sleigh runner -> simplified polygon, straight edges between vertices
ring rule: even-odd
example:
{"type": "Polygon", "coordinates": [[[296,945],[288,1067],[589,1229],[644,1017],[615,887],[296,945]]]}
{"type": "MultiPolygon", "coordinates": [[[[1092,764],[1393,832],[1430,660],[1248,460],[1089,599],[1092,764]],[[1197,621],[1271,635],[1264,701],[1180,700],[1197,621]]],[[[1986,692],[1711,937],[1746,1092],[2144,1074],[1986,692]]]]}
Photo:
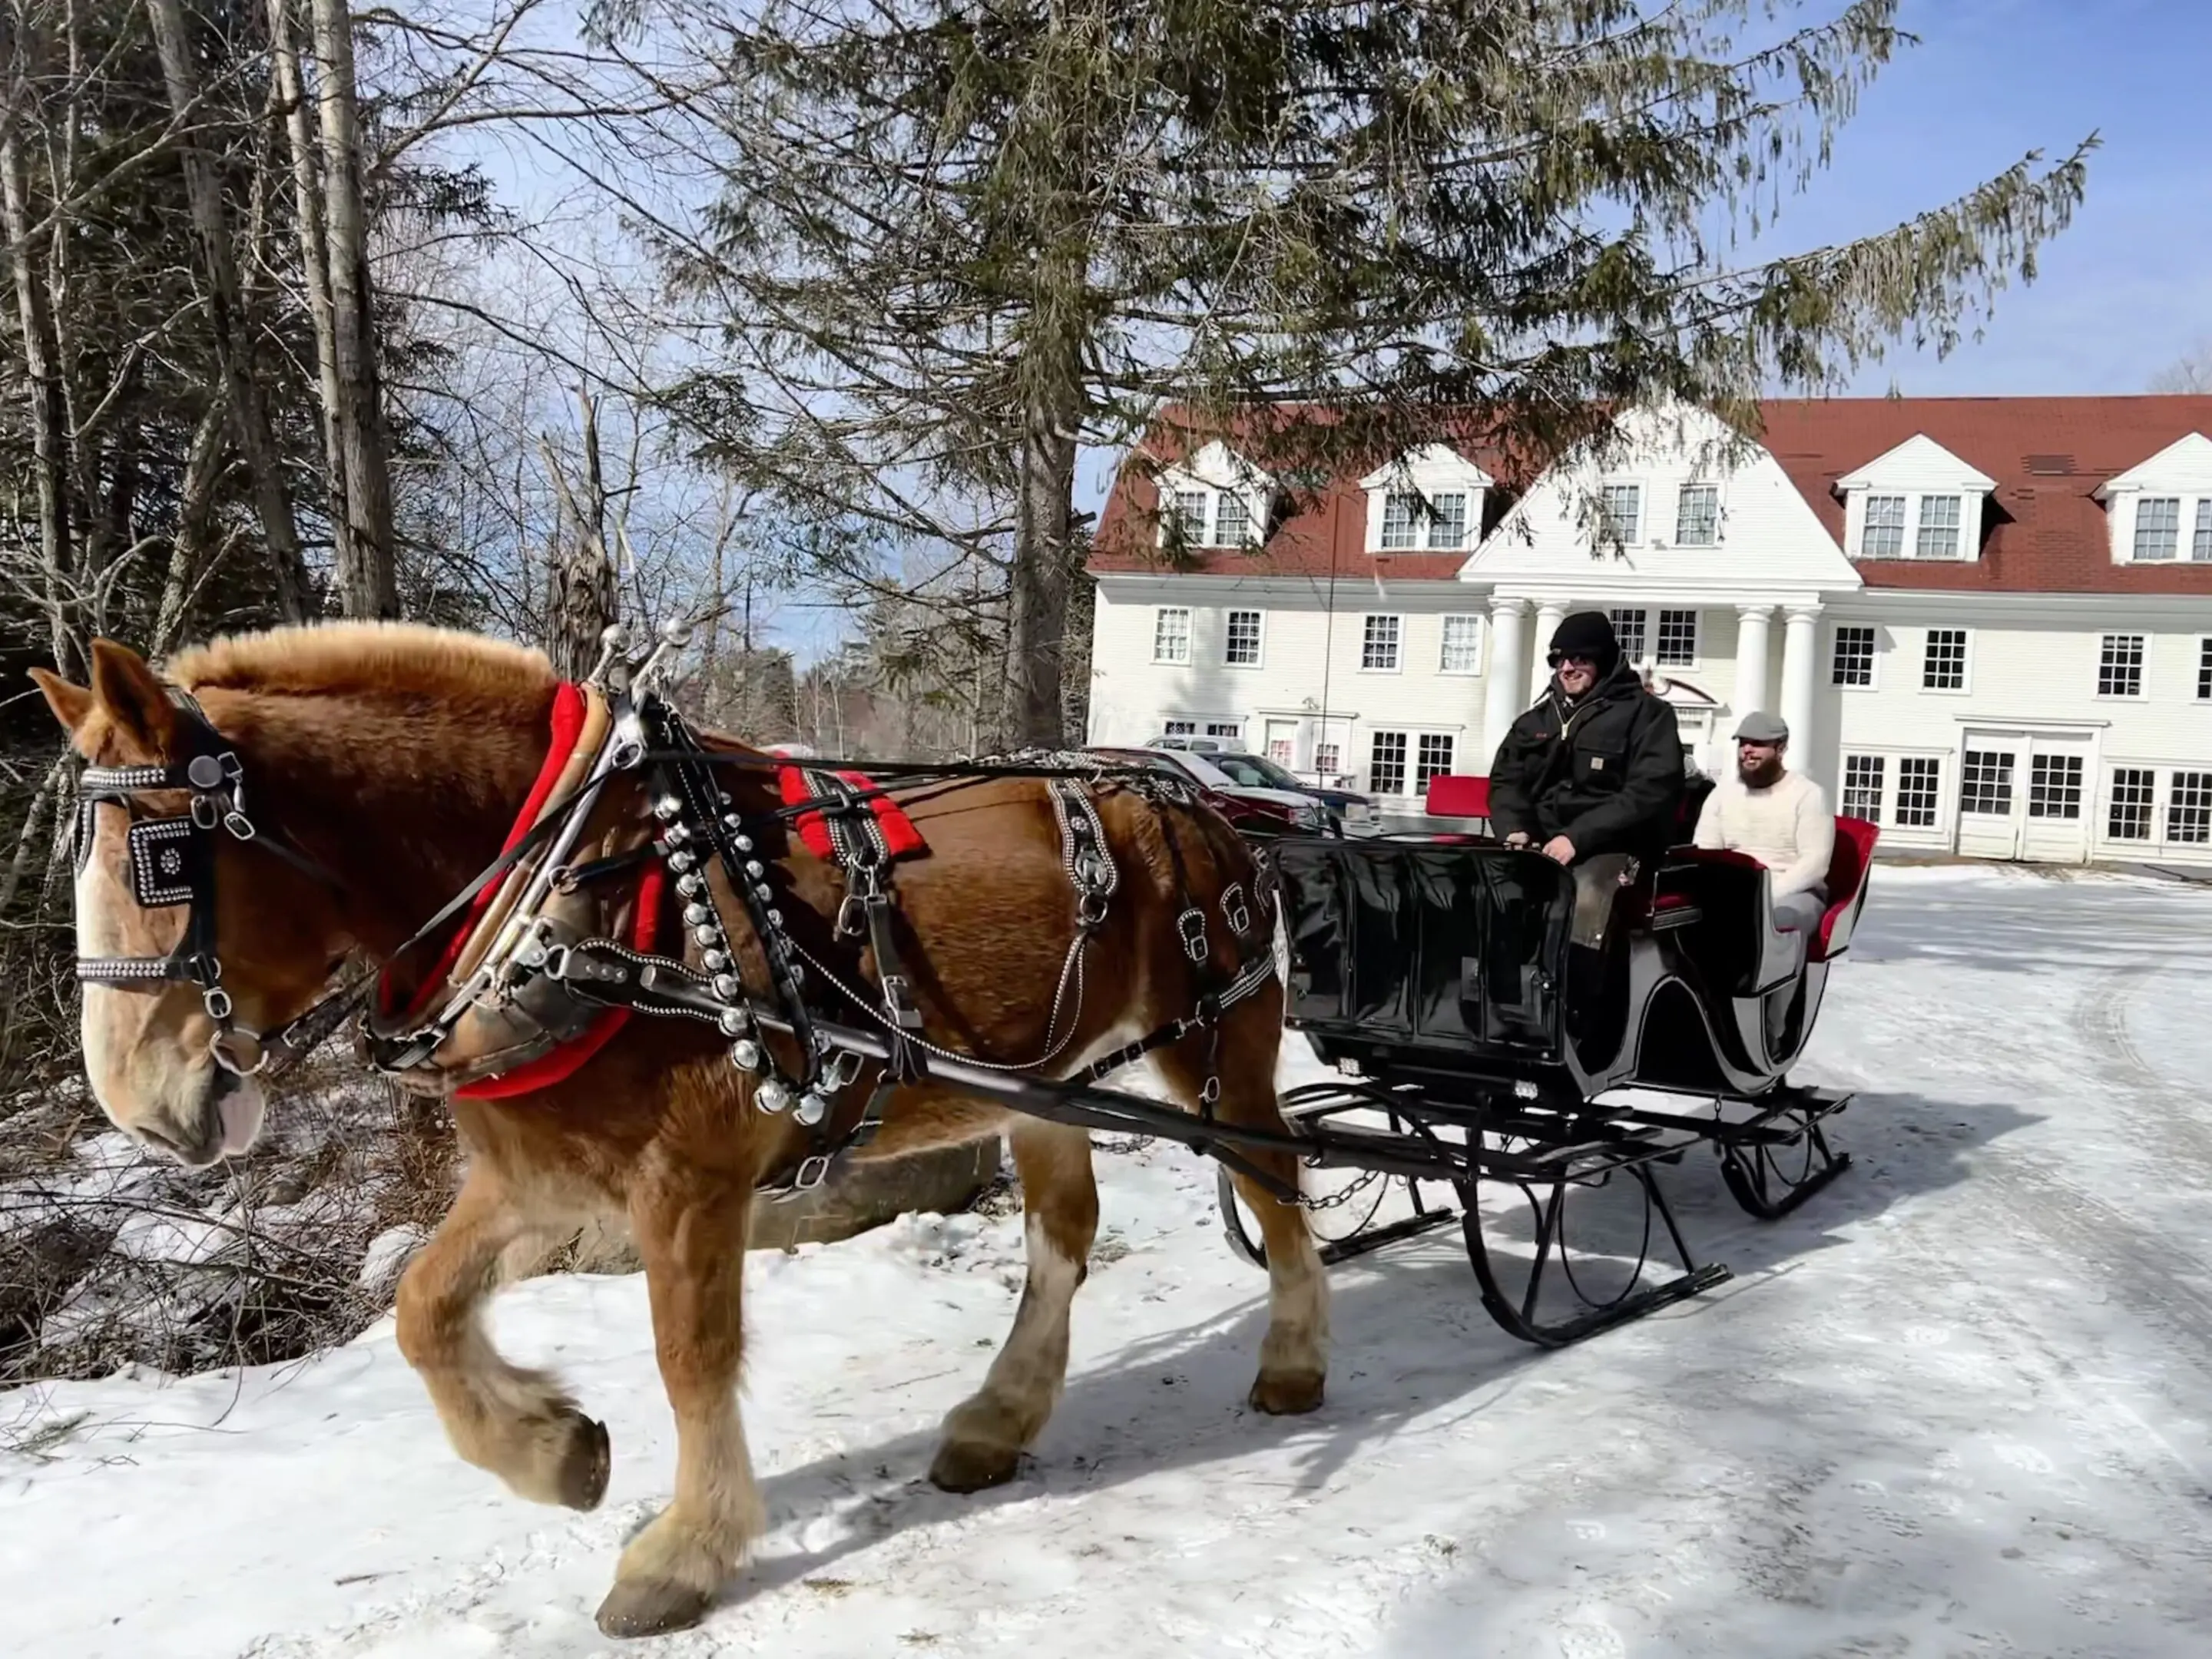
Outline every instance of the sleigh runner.
{"type": "Polygon", "coordinates": [[[1004,1480],[1043,1422],[1066,1361],[1066,1314],[1097,1221],[1085,1136],[1097,1130],[1174,1139],[1218,1160],[1231,1241],[1270,1274],[1270,1325],[1251,1401],[1266,1411],[1310,1410],[1322,1397],[1326,1263],[1457,1220],[1491,1316],[1525,1340],[1569,1342],[1720,1282],[1727,1268],[1695,1263],[1659,1177],[1700,1144],[1716,1150],[1729,1191],[1754,1215],[1783,1213],[1841,1170],[1823,1127],[1846,1098],[1786,1082],[1863,902],[1872,827],[1844,819],[1829,916],[1800,958],[1776,942],[1757,866],[1722,854],[1673,856],[1622,890],[1628,951],[1598,997],[1567,995],[1568,878],[1544,857],[1468,836],[1245,840],[1170,777],[1077,756],[942,765],[790,762],[695,732],[658,684],[680,631],[633,663],[617,637],[581,687],[447,635],[310,633],[210,652],[169,686],[103,641],[92,690],[40,680],[88,759],[77,833],[88,1065],[109,1115],[191,1163],[242,1149],[258,1130],[260,1088],[357,1013],[362,1055],[405,1086],[448,1097],[477,1159],[453,1211],[401,1282],[398,1332],[460,1450],[527,1495],[592,1508],[607,1481],[605,1431],[467,1333],[501,1243],[578,1194],[625,1206],[640,1241],[681,1443],[678,1500],[629,1550],[600,1623],[624,1634],[695,1620],[760,1525],[749,1476],[703,1488],[695,1459],[736,1458],[734,1290],[726,1315],[709,1285],[738,1271],[747,1204],[810,1188],[908,1132],[970,1139],[1003,1108],[1030,1215],[1030,1287],[984,1389],[951,1415],[932,1478],[957,1491],[1004,1480]],[[377,772],[301,717],[300,678],[348,719],[374,724],[387,707],[457,711],[377,772]],[[1276,1042],[1295,1030],[1340,1076],[1275,1096],[1276,1042]],[[355,818],[406,811],[440,829],[422,842],[364,841],[355,818]],[[1177,1103],[1108,1085],[1150,1058],[1177,1103]],[[441,892],[430,919],[401,938],[391,916],[441,892]],[[1578,1217],[1626,1195],[1633,1209],[1587,1231],[1578,1217]],[[367,966],[321,984],[335,945],[367,966]],[[1491,1201],[1526,1198],[1525,1238],[1491,1201]],[[481,750],[504,784],[455,760],[481,750]]]}

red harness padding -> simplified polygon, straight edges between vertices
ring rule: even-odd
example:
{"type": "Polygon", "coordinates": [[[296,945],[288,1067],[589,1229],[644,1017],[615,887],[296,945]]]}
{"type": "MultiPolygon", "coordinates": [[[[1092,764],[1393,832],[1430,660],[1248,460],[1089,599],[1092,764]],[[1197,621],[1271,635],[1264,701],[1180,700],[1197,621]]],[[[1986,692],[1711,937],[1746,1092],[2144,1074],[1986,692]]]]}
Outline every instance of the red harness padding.
{"type": "MultiPolygon", "coordinates": [[[[604,1011],[580,1036],[507,1073],[462,1086],[454,1092],[459,1097],[475,1099],[506,1098],[546,1088],[566,1079],[608,1043],[627,1022],[632,1010],[617,1006],[604,1011]]],[[[510,852],[533,828],[568,763],[585,722],[587,705],[580,688],[564,682],[556,688],[551,712],[550,747],[539,774],[501,848],[501,857],[510,852]]],[[[494,881],[477,895],[467,914],[458,922],[404,1016],[411,1019],[426,1012],[502,884],[494,881]]],[[[652,951],[657,937],[665,876],[658,861],[647,864],[639,884],[630,945],[641,953],[652,951]]],[[[394,996],[387,977],[378,983],[379,1006],[388,1016],[393,1012],[394,996]]]]}
{"type": "MultiPolygon", "coordinates": [[[[925,840],[903,810],[887,796],[875,795],[866,803],[878,822],[890,858],[926,850],[925,840]]],[[[794,823],[804,846],[819,860],[831,860],[835,848],[822,811],[801,813],[794,823]]],[[[800,766],[786,766],[778,769],[778,787],[785,805],[797,805],[816,797],[800,766]]],[[[858,790],[866,791],[876,787],[864,774],[842,770],[832,775],[858,790]]]]}

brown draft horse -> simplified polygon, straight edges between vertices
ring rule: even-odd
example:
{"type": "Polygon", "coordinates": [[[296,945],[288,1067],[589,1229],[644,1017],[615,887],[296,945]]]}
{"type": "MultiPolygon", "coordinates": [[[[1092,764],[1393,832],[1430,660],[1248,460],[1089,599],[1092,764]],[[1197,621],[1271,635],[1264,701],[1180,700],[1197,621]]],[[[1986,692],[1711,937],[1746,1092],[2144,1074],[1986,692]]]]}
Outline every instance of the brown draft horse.
{"type": "MultiPolygon", "coordinates": [[[[598,1621],[611,1635],[680,1629],[701,1619],[766,1526],[738,1412],[743,1264],[753,1188],[793,1154],[800,1132],[752,1107],[753,1083],[702,1025],[638,1017],[568,1082],[526,1097],[452,1102],[470,1164],[450,1213],[405,1272],[397,1298],[398,1344],[426,1384],[456,1451],[530,1499],[592,1509],[609,1480],[608,1437],[550,1376],[512,1365],[491,1347],[481,1316],[501,1249],[611,1210],[625,1216],[645,1266],[658,1361],[679,1436],[673,1499],[625,1549],[598,1621]]],[[[398,625],[341,624],[234,638],[182,654],[167,670],[240,757],[256,817],[338,879],[323,884],[251,844],[216,836],[216,939],[239,1020],[264,1032],[299,1015],[347,963],[380,962],[494,859],[545,757],[556,678],[538,653],[465,635],[398,625]]],[[[1001,1061],[1043,1053],[1054,986],[1075,921],[1045,784],[1004,778],[930,787],[904,798],[930,851],[899,866],[896,886],[907,962],[932,1040],[1001,1061]]],[[[1085,1276],[1098,1212],[1087,1133],[925,1085],[900,1091],[867,1158],[1006,1133],[1024,1194],[1028,1277],[1010,1334],[978,1391],[947,1414],[931,1480],[961,1492],[1008,1480],[1055,1406],[1066,1376],[1071,1297],[1085,1276]]],[[[1255,877],[1246,850],[1217,818],[1104,787],[1097,802],[1121,884],[1091,947],[1079,1027],[1046,1075],[1060,1078],[1192,1010],[1197,984],[1173,926],[1179,903],[1160,815],[1174,811],[1191,901],[1218,917],[1223,892],[1255,877]]],[[[262,1121],[259,1085],[212,1062],[213,1026],[195,987],[84,987],[82,1040],[90,1085],[115,1125],[185,1163],[204,1164],[251,1146],[262,1121]]],[[[1267,1413],[1307,1412],[1322,1401],[1327,1340],[1326,1281],[1303,1212],[1240,1176],[1243,1196],[1261,1219],[1270,1270],[1270,1316],[1249,1403],[1267,1413]]],[[[141,657],[99,641],[88,688],[33,671],[78,752],[97,766],[163,765],[177,760],[179,710],[141,657]]],[[[102,811],[75,890],[82,957],[161,956],[178,947],[182,919],[136,904],[119,811],[102,811]]],[[[1273,981],[1223,1015],[1215,1058],[1224,1121],[1281,1131],[1274,1085],[1282,993],[1273,981]]],[[[775,855],[778,884],[828,929],[842,878],[793,838],[775,855]]],[[[1195,1110],[1206,1059],[1195,1036],[1152,1056],[1175,1097],[1195,1110]]],[[[774,806],[766,771],[724,769],[740,813],[774,806]]],[[[1294,1160],[1282,1152],[1251,1155],[1278,1182],[1295,1180],[1294,1160]]],[[[736,939],[749,982],[763,983],[757,947],[736,939]]],[[[177,811],[174,793],[148,798],[147,811],[177,811]]]]}

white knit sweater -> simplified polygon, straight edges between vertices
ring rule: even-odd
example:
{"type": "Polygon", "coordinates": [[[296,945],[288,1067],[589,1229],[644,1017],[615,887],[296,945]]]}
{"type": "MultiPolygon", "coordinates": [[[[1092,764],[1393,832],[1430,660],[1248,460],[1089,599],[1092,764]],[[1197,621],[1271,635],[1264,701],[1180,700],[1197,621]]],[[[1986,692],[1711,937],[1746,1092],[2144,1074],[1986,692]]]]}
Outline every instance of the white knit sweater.
{"type": "Polygon", "coordinates": [[[1698,847],[1731,848],[1751,855],[1770,868],[1771,896],[1776,899],[1813,889],[1824,881],[1833,851],[1834,825],[1822,788],[1802,774],[1786,772],[1771,787],[1750,789],[1737,774],[1722,779],[1703,805],[1693,838],[1698,847]]]}

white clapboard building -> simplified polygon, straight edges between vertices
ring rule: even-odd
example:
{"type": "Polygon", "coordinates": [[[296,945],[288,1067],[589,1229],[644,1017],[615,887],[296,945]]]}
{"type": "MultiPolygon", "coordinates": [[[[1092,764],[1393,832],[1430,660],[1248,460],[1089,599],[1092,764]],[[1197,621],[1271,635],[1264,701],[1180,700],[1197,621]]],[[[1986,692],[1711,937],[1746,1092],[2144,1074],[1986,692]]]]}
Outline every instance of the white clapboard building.
{"type": "Polygon", "coordinates": [[[1438,443],[1357,477],[1287,482],[1221,441],[1157,439],[1164,471],[1125,465],[1102,514],[1091,567],[1097,580],[1088,740],[1127,744],[1174,732],[1227,738],[1299,772],[1372,792],[1387,811],[1416,811],[1432,774],[1484,771],[1498,737],[1544,686],[1546,641],[1565,611],[1601,607],[1678,711],[1685,738],[1709,769],[1729,763],[1728,734],[1747,708],[1779,712],[1791,726],[1793,764],[1821,780],[1843,810],[1877,820],[1889,848],[2053,861],[2212,861],[2212,397],[1771,400],[1749,446],[1695,412],[1638,415],[1605,461],[1571,455],[1515,484],[1504,463],[1473,446],[1438,443]],[[1173,570],[1160,549],[1163,497],[1197,550],[1173,570]]]}

